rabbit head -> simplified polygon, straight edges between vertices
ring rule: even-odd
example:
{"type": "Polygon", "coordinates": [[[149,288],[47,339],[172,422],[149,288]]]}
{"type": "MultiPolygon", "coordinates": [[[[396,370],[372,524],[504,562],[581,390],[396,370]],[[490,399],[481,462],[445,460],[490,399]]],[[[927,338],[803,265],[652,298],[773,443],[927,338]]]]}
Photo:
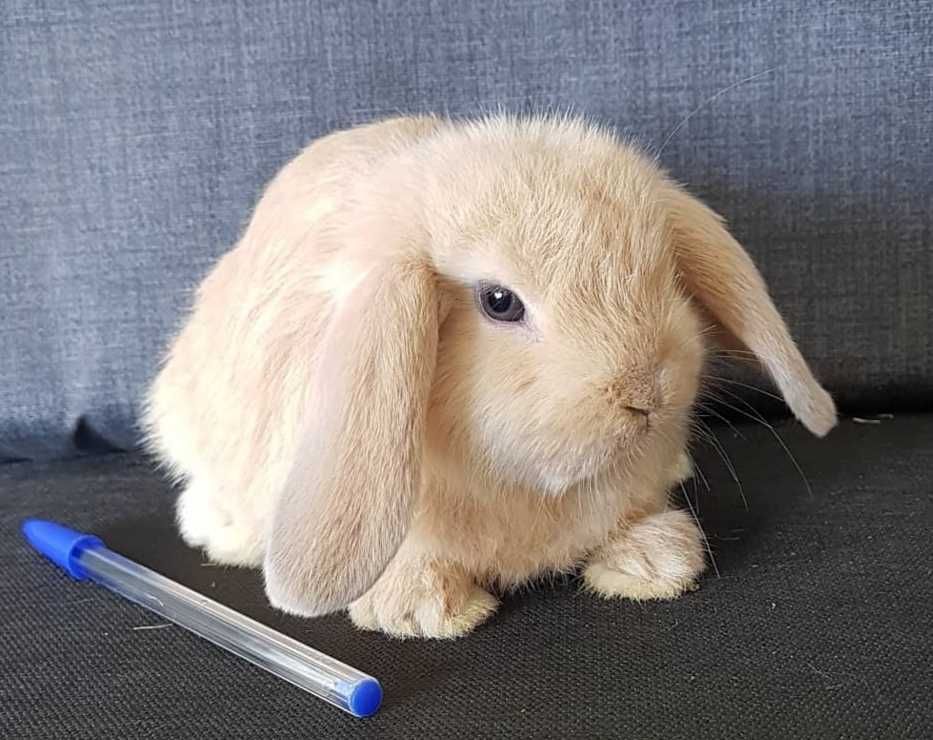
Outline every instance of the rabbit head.
{"type": "Polygon", "coordinates": [[[835,409],[797,350],[754,265],[716,215],[667,178],[654,163],[602,131],[577,121],[496,119],[444,125],[412,145],[393,150],[347,198],[345,212],[328,235],[334,257],[332,312],[321,347],[301,444],[273,520],[265,565],[267,591],[276,605],[301,614],[319,614],[345,606],[373,584],[404,539],[424,486],[426,457],[458,477],[478,481],[493,495],[497,486],[521,485],[552,497],[602,476],[624,475],[660,444],[683,438],[698,389],[710,317],[757,355],[800,420],[819,435],[834,424],[835,409]]]}

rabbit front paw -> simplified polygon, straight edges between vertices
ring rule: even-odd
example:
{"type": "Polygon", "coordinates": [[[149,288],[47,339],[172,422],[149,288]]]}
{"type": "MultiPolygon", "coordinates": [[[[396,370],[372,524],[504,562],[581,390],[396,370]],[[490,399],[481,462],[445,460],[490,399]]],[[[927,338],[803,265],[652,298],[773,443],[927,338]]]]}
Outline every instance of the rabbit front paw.
{"type": "Polygon", "coordinates": [[[684,511],[670,510],[643,518],[620,531],[617,536],[593,555],[584,571],[584,579],[588,588],[606,598],[622,597],[638,601],[674,598],[696,587],[696,580],[706,566],[701,534],[692,517],[684,511]]]}
{"type": "Polygon", "coordinates": [[[393,636],[403,638],[414,637],[448,639],[464,635],[486,620],[497,608],[498,602],[494,597],[475,583],[471,577],[458,566],[417,560],[405,562],[403,558],[401,562],[394,561],[371,589],[349,606],[349,615],[354,624],[361,629],[381,631],[393,636]]]}
{"type": "Polygon", "coordinates": [[[189,546],[202,548],[210,559],[217,564],[254,567],[262,563],[263,543],[258,529],[236,521],[213,500],[210,490],[192,481],[179,497],[176,509],[177,520],[182,538],[189,546]]]}

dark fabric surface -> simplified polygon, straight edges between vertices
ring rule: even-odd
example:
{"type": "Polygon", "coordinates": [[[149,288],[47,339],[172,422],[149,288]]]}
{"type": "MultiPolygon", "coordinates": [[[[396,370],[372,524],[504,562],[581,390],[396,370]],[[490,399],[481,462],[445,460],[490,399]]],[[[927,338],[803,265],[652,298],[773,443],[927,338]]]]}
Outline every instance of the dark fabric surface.
{"type": "Polygon", "coordinates": [[[459,115],[488,110],[574,110],[611,125],[657,152],[665,165],[726,216],[757,259],[807,356],[844,405],[853,408],[918,407],[933,400],[931,197],[933,193],[933,83],[933,2],[908,0],[878,4],[781,0],[630,3],[595,0],[484,2],[413,0],[407,2],[150,0],[112,2],[3,0],[0,14],[0,459],[46,457],[134,444],[135,403],[199,276],[234,242],[263,185],[307,140],[340,126],[403,112],[428,110],[459,115]]]}
{"type": "Polygon", "coordinates": [[[376,634],[355,632],[343,615],[304,621],[275,614],[264,602],[257,573],[208,567],[178,541],[170,525],[171,491],[139,458],[118,455],[78,461],[0,466],[0,675],[0,736],[7,738],[132,738],[569,737],[929,738],[933,732],[931,529],[933,522],[933,416],[914,416],[861,425],[848,420],[825,441],[815,441],[797,427],[779,429],[812,485],[812,497],[767,428],[741,426],[718,434],[744,485],[747,511],[724,464],[710,448],[698,455],[712,491],[688,489],[708,534],[720,572],[704,578],[701,589],[675,602],[647,604],[602,601],[578,591],[571,579],[506,598],[500,613],[473,635],[455,642],[396,641],[376,634]],[[351,718],[172,626],[150,630],[162,620],[91,585],[75,583],[23,546],[15,528],[26,514],[53,517],[102,534],[113,548],[379,677],[387,690],[384,709],[370,721],[351,718]]]}

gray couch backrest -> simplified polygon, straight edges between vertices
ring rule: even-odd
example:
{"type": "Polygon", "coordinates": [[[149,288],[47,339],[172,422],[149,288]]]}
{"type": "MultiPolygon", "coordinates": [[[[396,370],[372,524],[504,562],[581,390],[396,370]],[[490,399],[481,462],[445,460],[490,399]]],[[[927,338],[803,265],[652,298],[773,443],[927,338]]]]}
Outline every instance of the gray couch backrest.
{"type": "Polygon", "coordinates": [[[232,3],[225,0],[2,3],[0,33],[0,459],[50,456],[135,442],[136,403],[197,282],[215,258],[234,243],[264,183],[311,138],[337,127],[403,112],[430,111],[459,115],[491,110],[573,110],[614,126],[657,153],[664,165],[723,214],[756,259],[805,354],[847,409],[920,406],[933,400],[931,205],[933,201],[933,3],[904,0],[881,4],[766,2],[360,2],[288,0],[232,3]]]}

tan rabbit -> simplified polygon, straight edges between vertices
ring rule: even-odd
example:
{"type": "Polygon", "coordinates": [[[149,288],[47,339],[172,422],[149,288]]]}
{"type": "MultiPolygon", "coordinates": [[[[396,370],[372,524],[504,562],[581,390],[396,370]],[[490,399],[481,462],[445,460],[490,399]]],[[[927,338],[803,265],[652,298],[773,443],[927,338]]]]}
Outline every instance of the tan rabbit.
{"type": "Polygon", "coordinates": [[[151,391],[145,417],[152,447],[185,485],[177,506],[183,538],[222,563],[262,566],[271,603],[295,614],[317,615],[347,607],[356,625],[401,636],[452,637],[469,631],[495,610],[497,601],[485,588],[509,588],[540,574],[580,567],[589,587],[606,597],[672,598],[691,587],[706,565],[699,532],[691,516],[668,506],[668,488],[690,471],[685,447],[711,321],[756,354],[800,421],[823,436],[835,424],[835,406],[802,359],[751,260],[714,213],[677,186],[654,163],[604,132],[577,120],[497,117],[458,123],[429,117],[397,119],[340,132],[315,142],[280,172],[263,196],[243,237],[202,283],[192,312],[151,391]]]}

